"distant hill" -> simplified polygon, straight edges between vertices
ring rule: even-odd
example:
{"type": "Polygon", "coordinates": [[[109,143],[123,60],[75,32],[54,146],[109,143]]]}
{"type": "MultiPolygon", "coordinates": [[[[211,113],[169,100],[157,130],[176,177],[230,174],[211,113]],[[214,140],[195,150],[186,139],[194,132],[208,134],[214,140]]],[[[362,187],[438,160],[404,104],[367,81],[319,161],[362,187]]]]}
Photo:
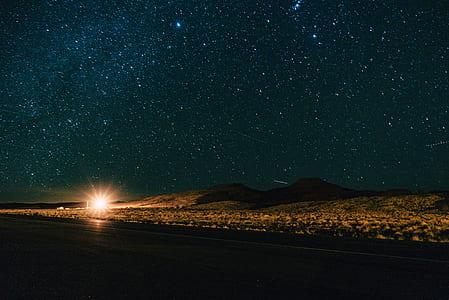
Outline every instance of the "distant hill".
{"type": "Polygon", "coordinates": [[[308,201],[329,201],[343,199],[354,198],[364,196],[392,196],[409,195],[413,192],[404,189],[400,189],[381,191],[355,190],[342,187],[325,181],[319,178],[303,178],[298,180],[288,187],[275,189],[265,192],[265,199],[264,204],[267,206],[290,203],[308,201]]]}
{"type": "Polygon", "coordinates": [[[115,204],[114,207],[140,207],[144,208],[149,207],[161,208],[165,207],[178,208],[217,202],[226,201],[249,202],[256,202],[261,199],[263,192],[252,189],[242,184],[233,183],[235,184],[224,184],[215,186],[205,189],[195,190],[177,193],[166,194],[162,195],[149,197],[139,200],[115,204]]]}
{"type": "Polygon", "coordinates": [[[289,186],[282,188],[273,189],[266,192],[265,191],[263,205],[268,206],[287,203],[307,201],[325,201],[355,197],[358,192],[357,191],[341,187],[337,185],[329,183],[319,178],[303,178],[298,180],[289,186]]]}
{"type": "Polygon", "coordinates": [[[116,207],[170,207],[174,208],[191,207],[204,208],[208,207],[227,208],[225,207],[259,208],[291,203],[309,201],[328,201],[366,196],[396,196],[413,194],[409,191],[405,190],[371,191],[360,191],[344,188],[334,184],[325,181],[319,178],[303,178],[286,187],[263,191],[252,189],[242,184],[235,183],[218,185],[205,189],[195,190],[149,197],[140,200],[120,203],[113,206],[116,207]]]}

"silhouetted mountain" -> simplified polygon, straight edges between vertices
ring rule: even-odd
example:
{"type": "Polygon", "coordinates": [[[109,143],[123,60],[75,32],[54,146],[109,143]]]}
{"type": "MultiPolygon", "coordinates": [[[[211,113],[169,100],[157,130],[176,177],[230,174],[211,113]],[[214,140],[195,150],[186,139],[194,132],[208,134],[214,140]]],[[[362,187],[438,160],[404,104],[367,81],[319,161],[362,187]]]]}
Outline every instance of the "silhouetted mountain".
{"type": "Polygon", "coordinates": [[[410,194],[412,192],[405,190],[371,191],[359,191],[342,187],[325,181],[319,178],[303,178],[286,187],[273,189],[266,191],[260,191],[252,189],[242,184],[235,183],[218,185],[205,189],[163,195],[150,197],[137,201],[125,203],[119,206],[146,207],[191,207],[214,203],[223,202],[223,205],[235,205],[235,203],[244,203],[246,207],[250,207],[257,208],[297,202],[312,201],[327,201],[365,196],[394,196],[410,194]]]}
{"type": "Polygon", "coordinates": [[[319,178],[302,178],[291,185],[284,188],[273,189],[265,192],[263,204],[266,205],[274,205],[283,203],[287,203],[303,201],[325,201],[355,197],[358,191],[344,188],[334,184],[329,183],[319,178]]]}
{"type": "MultiPolygon", "coordinates": [[[[399,196],[413,194],[409,191],[400,189],[383,191],[359,191],[342,187],[325,181],[319,178],[302,178],[290,185],[282,188],[278,188],[265,191],[256,190],[239,183],[223,184],[204,189],[154,196],[135,201],[119,201],[111,204],[111,207],[139,207],[143,208],[148,207],[172,208],[193,207],[236,208],[234,207],[249,208],[259,208],[291,203],[309,201],[327,201],[352,198],[364,196],[399,196]]],[[[8,209],[23,208],[38,208],[51,209],[60,207],[71,208],[84,207],[85,203],[74,203],[10,203],[0,204],[0,208],[8,209]]],[[[449,192],[442,191],[440,194],[447,193],[449,199],[449,192]]],[[[445,201],[442,205],[446,205],[445,201]]]]}
{"type": "Polygon", "coordinates": [[[366,196],[393,196],[408,195],[412,193],[408,190],[398,189],[394,189],[383,191],[372,191],[364,190],[360,191],[341,187],[337,185],[327,182],[319,178],[302,178],[291,185],[287,187],[270,190],[265,193],[265,205],[275,205],[281,203],[287,203],[307,201],[327,201],[352,198],[366,196]]]}
{"type": "Polygon", "coordinates": [[[252,189],[242,184],[232,183],[234,184],[226,184],[218,185],[205,189],[195,190],[177,193],[166,194],[162,195],[148,197],[141,200],[127,202],[125,203],[116,203],[113,207],[169,207],[178,208],[210,203],[215,202],[227,201],[250,202],[256,202],[262,198],[262,192],[252,189]]]}
{"type": "Polygon", "coordinates": [[[263,197],[264,192],[252,189],[242,184],[232,183],[234,184],[225,184],[214,186],[208,189],[207,188],[208,193],[201,197],[196,200],[198,204],[208,203],[220,201],[230,201],[249,202],[251,203],[260,201],[263,197]]]}

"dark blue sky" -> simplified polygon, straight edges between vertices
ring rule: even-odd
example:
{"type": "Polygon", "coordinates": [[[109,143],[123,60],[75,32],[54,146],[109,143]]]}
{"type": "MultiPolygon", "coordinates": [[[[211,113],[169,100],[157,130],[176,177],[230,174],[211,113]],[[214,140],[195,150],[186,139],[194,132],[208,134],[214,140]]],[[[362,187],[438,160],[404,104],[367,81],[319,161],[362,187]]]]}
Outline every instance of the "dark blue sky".
{"type": "Polygon", "coordinates": [[[448,131],[449,91],[449,1],[349,1],[343,0],[249,1],[148,1],[130,0],[40,1],[3,1],[0,10],[0,190],[69,191],[89,183],[104,182],[113,184],[130,193],[154,194],[206,187],[219,183],[240,182],[255,188],[266,189],[280,186],[273,180],[291,183],[301,177],[319,177],[346,187],[364,189],[408,188],[449,189],[449,135],[448,131]]]}

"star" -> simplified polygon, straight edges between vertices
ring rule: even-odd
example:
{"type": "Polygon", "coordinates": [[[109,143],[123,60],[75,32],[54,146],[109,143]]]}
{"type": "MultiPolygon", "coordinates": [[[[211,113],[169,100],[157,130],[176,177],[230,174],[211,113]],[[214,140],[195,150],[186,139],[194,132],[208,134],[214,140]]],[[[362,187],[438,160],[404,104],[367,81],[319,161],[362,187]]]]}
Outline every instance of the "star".
{"type": "Polygon", "coordinates": [[[293,10],[297,10],[300,9],[300,8],[302,4],[303,0],[297,0],[296,2],[292,7],[293,10]]]}

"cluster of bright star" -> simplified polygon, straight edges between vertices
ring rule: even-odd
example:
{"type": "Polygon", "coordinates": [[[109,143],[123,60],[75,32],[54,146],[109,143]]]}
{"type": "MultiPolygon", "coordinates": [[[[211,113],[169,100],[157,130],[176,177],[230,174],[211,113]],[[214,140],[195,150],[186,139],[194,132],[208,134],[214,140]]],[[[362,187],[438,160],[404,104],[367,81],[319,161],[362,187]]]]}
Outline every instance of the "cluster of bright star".
{"type": "Polygon", "coordinates": [[[297,0],[292,7],[293,10],[298,10],[300,9],[303,2],[303,0],[297,0]]]}

